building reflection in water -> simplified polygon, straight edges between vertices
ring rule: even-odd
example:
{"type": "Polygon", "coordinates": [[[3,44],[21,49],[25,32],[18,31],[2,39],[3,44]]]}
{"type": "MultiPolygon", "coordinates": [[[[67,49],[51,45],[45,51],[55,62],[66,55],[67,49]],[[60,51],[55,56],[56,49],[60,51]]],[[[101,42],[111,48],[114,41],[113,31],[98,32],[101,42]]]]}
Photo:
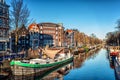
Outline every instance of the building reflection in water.
{"type": "Polygon", "coordinates": [[[87,52],[89,53],[79,53],[77,56],[76,54],[73,62],[74,63],[73,67],[75,68],[79,68],[83,66],[84,65],[84,61],[87,60],[92,59],[90,58],[94,59],[97,55],[97,54],[100,49],[96,49],[98,50],[87,52]]]}
{"type": "Polygon", "coordinates": [[[70,71],[71,70],[75,68],[79,68],[83,66],[86,59],[87,60],[92,58],[93,59],[96,57],[99,50],[95,50],[97,51],[91,51],[88,53],[79,53],[79,54],[74,56],[74,58],[73,62],[69,62],[58,67],[56,67],[50,70],[45,72],[41,72],[36,74],[34,74],[31,76],[23,76],[25,75],[19,76],[12,76],[14,75],[9,76],[9,80],[14,80],[12,79],[17,80],[63,80],[63,77],[69,73],[70,71]]]}
{"type": "Polygon", "coordinates": [[[115,56],[111,56],[109,55],[110,53],[107,49],[107,59],[109,60],[109,64],[111,69],[114,69],[114,73],[115,77],[116,80],[120,80],[119,77],[120,76],[116,73],[115,68],[114,62],[115,56]]]}
{"type": "MultiPolygon", "coordinates": [[[[120,80],[120,76],[119,71],[120,73],[119,68],[120,65],[117,65],[118,64],[114,61],[115,57],[116,56],[109,56],[111,55],[108,56],[110,68],[113,69],[114,69],[114,73],[115,77],[116,80],[120,80]],[[117,66],[117,70],[115,70],[115,67],[117,66]]],[[[109,52],[108,53],[109,55],[109,52]]]]}
{"type": "Polygon", "coordinates": [[[70,72],[68,71],[71,70],[73,65],[73,63],[71,62],[68,63],[64,64],[58,67],[56,67],[48,71],[42,72],[35,74],[34,74],[31,76],[12,76],[11,80],[14,78],[14,80],[52,80],[57,79],[62,80],[64,74],[65,75],[70,72]],[[38,76],[38,74],[39,74],[39,75],[38,76]],[[36,77],[36,75],[37,75],[37,76],[36,77]]]}
{"type": "Polygon", "coordinates": [[[73,68],[73,64],[71,63],[69,64],[68,64],[54,72],[51,73],[42,79],[43,80],[53,80],[57,79],[60,80],[64,80],[63,77],[64,76],[69,73],[69,71],[73,68]]]}

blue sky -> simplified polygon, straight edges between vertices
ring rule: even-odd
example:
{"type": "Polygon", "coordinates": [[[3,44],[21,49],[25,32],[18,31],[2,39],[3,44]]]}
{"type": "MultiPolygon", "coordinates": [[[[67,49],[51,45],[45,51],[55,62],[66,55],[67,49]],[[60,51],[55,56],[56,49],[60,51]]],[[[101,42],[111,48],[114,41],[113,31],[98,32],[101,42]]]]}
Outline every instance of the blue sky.
{"type": "MultiPolygon", "coordinates": [[[[27,4],[28,7],[31,13],[30,14],[30,18],[35,20],[36,23],[47,22],[59,23],[63,23],[65,29],[73,29],[73,28],[77,29],[81,32],[83,32],[88,35],[92,34],[92,33],[96,34],[97,37],[102,39],[105,38],[106,33],[109,32],[116,30],[115,27],[117,26],[116,22],[119,18],[120,20],[120,0],[24,0],[24,3],[27,4]]],[[[6,0],[7,3],[10,4],[10,0],[6,0]]]]}

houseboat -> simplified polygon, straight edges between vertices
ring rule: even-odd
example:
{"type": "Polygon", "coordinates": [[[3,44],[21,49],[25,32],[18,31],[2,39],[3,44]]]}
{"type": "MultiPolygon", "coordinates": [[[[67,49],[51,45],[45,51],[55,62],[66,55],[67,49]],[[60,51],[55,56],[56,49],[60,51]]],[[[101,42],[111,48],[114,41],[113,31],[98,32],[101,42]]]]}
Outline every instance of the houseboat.
{"type": "Polygon", "coordinates": [[[115,75],[117,80],[120,80],[120,52],[115,59],[114,62],[115,71],[115,75]]]}
{"type": "Polygon", "coordinates": [[[73,60],[73,56],[71,54],[69,50],[69,53],[61,53],[61,49],[59,50],[54,50],[56,51],[52,50],[45,49],[44,48],[43,53],[47,55],[47,57],[45,58],[38,58],[26,60],[13,60],[10,62],[11,68],[13,75],[31,75],[35,73],[35,74],[38,73],[42,72],[47,71],[57,66],[61,65],[65,63],[70,62],[73,60]]]}
{"type": "Polygon", "coordinates": [[[120,47],[118,46],[109,46],[110,57],[111,56],[117,56],[117,55],[120,51],[120,47]]]}
{"type": "Polygon", "coordinates": [[[110,66],[114,66],[114,61],[116,57],[120,52],[120,48],[119,50],[120,47],[118,46],[109,46],[108,49],[108,57],[110,62],[110,66]]]}

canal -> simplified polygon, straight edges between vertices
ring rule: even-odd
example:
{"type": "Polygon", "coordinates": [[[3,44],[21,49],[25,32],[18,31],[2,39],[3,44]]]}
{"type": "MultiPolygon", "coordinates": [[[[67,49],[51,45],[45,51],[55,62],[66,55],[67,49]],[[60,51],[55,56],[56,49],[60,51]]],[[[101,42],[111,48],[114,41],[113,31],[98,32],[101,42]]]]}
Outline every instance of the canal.
{"type": "Polygon", "coordinates": [[[108,54],[106,50],[104,49],[99,50],[98,52],[96,52],[88,58],[83,62],[81,67],[72,69],[65,77],[64,75],[64,80],[115,80],[115,76],[114,69],[111,68],[110,65],[108,57],[108,54]]]}
{"type": "Polygon", "coordinates": [[[70,63],[65,64],[61,66],[58,68],[51,70],[46,73],[42,74],[44,75],[36,76],[30,76],[26,77],[22,76],[12,76],[12,75],[8,77],[8,80],[13,80],[14,77],[14,80],[115,80],[115,76],[114,69],[110,67],[110,65],[108,57],[108,53],[106,49],[101,49],[99,50],[88,53],[85,53],[77,55],[75,55],[74,61],[70,63]]]}

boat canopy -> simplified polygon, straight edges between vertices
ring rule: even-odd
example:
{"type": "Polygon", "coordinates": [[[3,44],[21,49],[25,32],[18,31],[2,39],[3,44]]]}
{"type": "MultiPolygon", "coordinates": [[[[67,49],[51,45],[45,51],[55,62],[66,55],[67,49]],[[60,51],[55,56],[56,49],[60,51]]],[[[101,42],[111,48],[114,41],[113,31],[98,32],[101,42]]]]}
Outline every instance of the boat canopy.
{"type": "Polygon", "coordinates": [[[46,49],[42,49],[43,53],[45,54],[49,57],[53,59],[55,58],[56,54],[61,53],[59,52],[63,51],[63,48],[58,50],[52,50],[45,48],[46,49]]]}

